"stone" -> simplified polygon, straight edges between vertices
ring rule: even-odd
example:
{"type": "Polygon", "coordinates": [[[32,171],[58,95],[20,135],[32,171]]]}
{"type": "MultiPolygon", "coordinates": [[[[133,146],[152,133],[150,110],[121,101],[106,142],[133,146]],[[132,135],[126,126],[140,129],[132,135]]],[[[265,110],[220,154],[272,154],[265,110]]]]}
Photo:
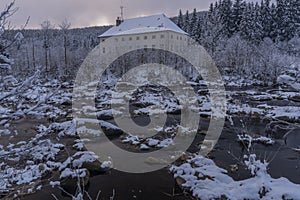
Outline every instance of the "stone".
{"type": "Polygon", "coordinates": [[[93,161],[95,162],[87,162],[83,163],[82,167],[87,169],[88,170],[90,175],[92,176],[101,174],[105,173],[110,169],[108,168],[102,168],[101,166],[101,162],[98,160],[93,161]]]}
{"type": "Polygon", "coordinates": [[[297,102],[300,102],[300,95],[296,95],[296,96],[289,97],[289,100],[297,102]]]}

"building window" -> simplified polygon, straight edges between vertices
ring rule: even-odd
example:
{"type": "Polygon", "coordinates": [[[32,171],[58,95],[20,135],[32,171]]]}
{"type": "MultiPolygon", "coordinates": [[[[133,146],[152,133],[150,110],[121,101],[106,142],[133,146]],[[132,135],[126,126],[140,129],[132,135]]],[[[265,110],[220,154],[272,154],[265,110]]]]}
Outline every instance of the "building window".
{"type": "Polygon", "coordinates": [[[106,40],[104,39],[100,40],[103,42],[106,40]]]}
{"type": "Polygon", "coordinates": [[[171,33],[171,39],[173,39],[173,35],[171,33]]]}
{"type": "Polygon", "coordinates": [[[118,42],[118,38],[115,38],[115,41],[118,42]]]}
{"type": "Polygon", "coordinates": [[[129,37],[129,41],[133,40],[132,39],[132,37],[129,37]]]}
{"type": "Polygon", "coordinates": [[[152,45],[153,50],[155,47],[155,45],[152,45]]]}
{"type": "Polygon", "coordinates": [[[178,35],[177,37],[177,41],[179,39],[178,35]]]}
{"type": "Polygon", "coordinates": [[[180,40],[182,40],[182,37],[180,35],[180,40]]]}
{"type": "Polygon", "coordinates": [[[163,33],[161,36],[160,34],[160,38],[164,38],[164,37],[163,33]]]}
{"type": "Polygon", "coordinates": [[[147,48],[147,45],[144,45],[144,48],[147,48]]]}
{"type": "Polygon", "coordinates": [[[125,40],[122,36],[122,41],[126,41],[125,40]]]}
{"type": "Polygon", "coordinates": [[[152,39],[156,39],[156,35],[152,35],[152,39]]]}
{"type": "Polygon", "coordinates": [[[105,48],[103,48],[102,52],[105,53],[105,48]]]}
{"type": "Polygon", "coordinates": [[[140,39],[138,35],[136,38],[136,40],[139,40],[140,39]]]}
{"type": "Polygon", "coordinates": [[[147,40],[147,36],[144,36],[144,40],[147,40]]]}

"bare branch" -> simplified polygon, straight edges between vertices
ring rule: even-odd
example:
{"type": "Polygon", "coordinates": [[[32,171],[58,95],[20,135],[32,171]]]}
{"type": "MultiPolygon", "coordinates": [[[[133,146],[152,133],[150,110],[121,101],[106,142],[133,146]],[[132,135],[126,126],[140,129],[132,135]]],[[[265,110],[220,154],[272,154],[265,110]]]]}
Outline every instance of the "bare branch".
{"type": "Polygon", "coordinates": [[[64,31],[70,28],[71,27],[71,23],[67,21],[69,20],[65,19],[64,18],[64,22],[63,20],[62,23],[58,25],[60,29],[64,31]]]}
{"type": "Polygon", "coordinates": [[[21,26],[21,30],[24,30],[28,24],[30,20],[30,16],[29,16],[26,21],[24,25],[21,26]]]}
{"type": "Polygon", "coordinates": [[[28,88],[31,83],[39,77],[40,73],[40,71],[36,71],[35,74],[27,79],[20,85],[9,92],[0,96],[0,102],[4,100],[4,99],[14,95],[20,94],[21,93],[28,88]]]}
{"type": "Polygon", "coordinates": [[[13,15],[13,14],[17,12],[18,8],[13,8],[14,4],[15,4],[15,0],[13,1],[9,4],[6,7],[0,14],[0,25],[3,29],[5,26],[8,22],[7,23],[7,18],[8,18],[13,15]]]}

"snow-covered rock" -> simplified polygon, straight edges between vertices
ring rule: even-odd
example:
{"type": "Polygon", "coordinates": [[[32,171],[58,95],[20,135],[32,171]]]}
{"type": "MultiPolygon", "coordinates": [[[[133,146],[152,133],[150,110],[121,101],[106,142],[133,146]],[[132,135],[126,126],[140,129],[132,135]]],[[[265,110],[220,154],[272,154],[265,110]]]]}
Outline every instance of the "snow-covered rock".
{"type": "Polygon", "coordinates": [[[300,195],[300,185],[294,184],[285,178],[273,179],[267,172],[268,163],[257,160],[255,155],[253,154],[244,157],[245,161],[244,160],[245,165],[250,171],[253,177],[249,179],[238,181],[233,180],[230,176],[227,175],[227,171],[215,165],[215,164],[212,160],[197,155],[187,160],[187,162],[179,166],[173,166],[169,169],[174,173],[174,177],[182,179],[182,186],[190,190],[195,197],[205,200],[216,199],[224,197],[234,200],[243,199],[298,199],[300,195]]]}

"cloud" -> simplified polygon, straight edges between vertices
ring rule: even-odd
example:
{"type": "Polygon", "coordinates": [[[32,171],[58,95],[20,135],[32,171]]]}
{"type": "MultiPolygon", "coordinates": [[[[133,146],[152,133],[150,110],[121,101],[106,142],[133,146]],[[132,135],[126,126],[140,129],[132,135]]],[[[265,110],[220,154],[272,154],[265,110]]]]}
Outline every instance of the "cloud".
{"type": "MultiPolygon", "coordinates": [[[[19,7],[18,12],[13,15],[10,20],[17,27],[19,27],[25,23],[26,19],[30,16],[30,21],[27,28],[39,28],[41,22],[47,19],[56,25],[60,23],[65,19],[66,19],[72,23],[72,27],[81,27],[110,24],[114,24],[116,16],[120,15],[120,10],[121,0],[42,0],[16,0],[16,7],[19,7]]],[[[123,0],[123,5],[125,6],[124,13],[125,18],[129,18],[160,13],[164,13],[168,16],[172,17],[178,14],[179,9],[192,11],[195,7],[198,10],[207,10],[210,4],[216,0],[136,0],[123,0]]],[[[13,0],[0,0],[0,8],[2,8],[13,0]]]]}

